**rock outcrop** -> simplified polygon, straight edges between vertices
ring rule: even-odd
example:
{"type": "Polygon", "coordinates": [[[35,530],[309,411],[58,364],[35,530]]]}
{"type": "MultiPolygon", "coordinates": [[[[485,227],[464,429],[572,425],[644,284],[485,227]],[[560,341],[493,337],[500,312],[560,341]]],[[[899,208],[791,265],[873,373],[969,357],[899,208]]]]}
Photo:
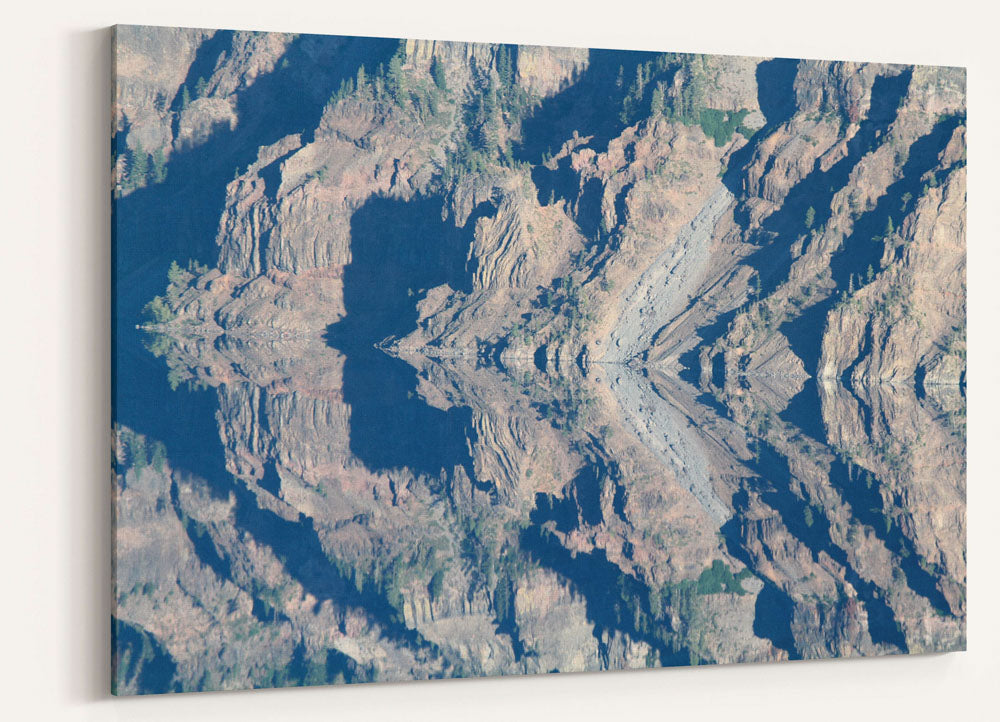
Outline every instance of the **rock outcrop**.
{"type": "MultiPolygon", "coordinates": [[[[123,414],[116,432],[116,614],[123,638],[117,683],[122,691],[226,688],[942,651],[964,647],[965,619],[965,74],[960,69],[503,46],[471,43],[365,41],[292,35],[119,29],[118,146],[168,149],[198,165],[219,204],[211,233],[179,238],[191,256],[136,261],[137,275],[150,265],[170,266],[167,290],[148,304],[142,324],[147,348],[168,366],[166,403],[185,428],[123,414]],[[302,97],[302,114],[267,114],[269,103],[302,97]]],[[[123,187],[120,204],[187,198],[201,187],[148,188],[146,199],[123,187]]]]}

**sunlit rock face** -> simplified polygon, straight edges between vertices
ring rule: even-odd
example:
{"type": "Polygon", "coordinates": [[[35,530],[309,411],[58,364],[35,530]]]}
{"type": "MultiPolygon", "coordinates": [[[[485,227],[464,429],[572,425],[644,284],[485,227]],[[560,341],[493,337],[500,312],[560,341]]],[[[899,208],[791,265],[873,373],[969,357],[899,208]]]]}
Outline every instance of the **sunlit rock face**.
{"type": "Polygon", "coordinates": [[[118,28],[116,42],[114,456],[115,691],[122,694],[592,670],[946,651],[965,647],[965,75],[961,69],[151,28],[118,28]]]}

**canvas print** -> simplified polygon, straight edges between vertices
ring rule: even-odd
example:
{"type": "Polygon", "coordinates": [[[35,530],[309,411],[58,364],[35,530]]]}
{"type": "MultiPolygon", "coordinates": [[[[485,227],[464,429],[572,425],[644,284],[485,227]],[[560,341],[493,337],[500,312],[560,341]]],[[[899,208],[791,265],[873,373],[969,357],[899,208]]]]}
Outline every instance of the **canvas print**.
{"type": "Polygon", "coordinates": [[[113,555],[112,663],[115,694],[139,694],[942,652],[965,648],[966,92],[962,68],[152,27],[119,26],[113,30],[113,555]]]}

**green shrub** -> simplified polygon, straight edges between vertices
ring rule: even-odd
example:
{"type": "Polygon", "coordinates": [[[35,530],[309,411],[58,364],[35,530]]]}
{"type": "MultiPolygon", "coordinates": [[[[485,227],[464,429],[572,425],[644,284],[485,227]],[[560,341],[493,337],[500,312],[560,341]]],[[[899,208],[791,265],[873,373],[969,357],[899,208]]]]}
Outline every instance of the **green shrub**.
{"type": "Polygon", "coordinates": [[[167,323],[171,321],[175,318],[175,314],[161,296],[156,296],[143,308],[143,315],[149,320],[155,323],[167,323]]]}
{"type": "Polygon", "coordinates": [[[740,580],[750,575],[746,570],[741,571],[739,575],[734,576],[729,566],[720,560],[715,560],[710,567],[706,568],[701,574],[697,582],[697,593],[701,595],[707,595],[721,593],[733,593],[741,595],[746,593],[741,584],[740,580]]]}
{"type": "Polygon", "coordinates": [[[699,111],[698,122],[706,136],[712,139],[717,147],[721,147],[729,142],[749,111],[743,110],[732,112],[708,108],[704,108],[699,111]]]}
{"type": "Polygon", "coordinates": [[[428,591],[432,600],[436,600],[439,599],[444,589],[444,569],[439,569],[434,573],[428,586],[428,591]]]}

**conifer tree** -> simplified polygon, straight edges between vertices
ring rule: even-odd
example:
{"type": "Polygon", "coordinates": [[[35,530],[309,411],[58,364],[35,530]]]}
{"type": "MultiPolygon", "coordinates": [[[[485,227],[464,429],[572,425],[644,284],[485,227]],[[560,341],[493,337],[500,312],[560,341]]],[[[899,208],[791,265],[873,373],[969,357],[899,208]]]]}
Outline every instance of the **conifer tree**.
{"type": "Polygon", "coordinates": [[[404,104],[409,95],[405,75],[403,71],[403,53],[402,48],[390,59],[388,71],[386,78],[386,83],[389,94],[392,100],[400,105],[404,104]]]}
{"type": "Polygon", "coordinates": [[[122,439],[125,445],[126,457],[127,462],[139,473],[148,465],[148,461],[145,437],[130,431],[122,433],[122,439]]]}
{"type": "Polygon", "coordinates": [[[166,163],[163,148],[161,147],[156,149],[152,156],[153,165],[152,168],[152,175],[154,183],[161,183],[165,181],[167,173],[166,168],[166,163]]]}
{"type": "Polygon", "coordinates": [[[155,469],[157,473],[162,473],[166,459],[166,450],[164,444],[158,440],[152,443],[152,454],[150,462],[151,466],[155,469]]]}
{"type": "Polygon", "coordinates": [[[181,107],[183,111],[188,107],[191,101],[190,92],[186,84],[184,85],[182,91],[181,107]]]}
{"type": "Polygon", "coordinates": [[[501,90],[505,93],[509,92],[513,86],[513,70],[511,56],[505,45],[501,45],[498,54],[497,62],[498,72],[501,84],[501,90]]]}
{"type": "Polygon", "coordinates": [[[143,187],[146,185],[148,173],[148,156],[143,147],[141,141],[137,141],[135,148],[132,151],[132,160],[129,174],[132,185],[137,188],[143,187]]]}
{"type": "Polygon", "coordinates": [[[331,99],[331,102],[335,104],[343,99],[351,96],[354,92],[354,82],[353,78],[343,78],[338,89],[331,99]]]}
{"type": "Polygon", "coordinates": [[[654,118],[663,114],[664,110],[664,93],[662,84],[658,84],[652,93],[651,102],[651,114],[654,118]]]}
{"type": "Polygon", "coordinates": [[[167,276],[169,284],[175,284],[185,277],[185,272],[179,265],[176,260],[173,260],[168,269],[167,276]]]}
{"type": "Polygon", "coordinates": [[[442,92],[447,92],[447,84],[443,65],[436,56],[432,59],[431,70],[432,77],[437,88],[442,92]]]}

